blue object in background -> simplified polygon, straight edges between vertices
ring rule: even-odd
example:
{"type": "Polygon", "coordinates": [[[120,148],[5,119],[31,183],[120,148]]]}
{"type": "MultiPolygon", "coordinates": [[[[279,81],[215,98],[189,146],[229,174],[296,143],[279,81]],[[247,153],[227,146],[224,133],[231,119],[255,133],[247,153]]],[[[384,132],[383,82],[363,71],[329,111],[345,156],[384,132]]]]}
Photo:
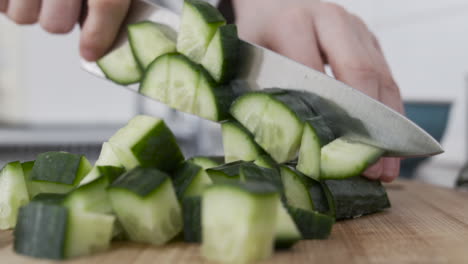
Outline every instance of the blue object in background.
{"type": "MultiPolygon", "coordinates": [[[[448,102],[405,102],[404,104],[407,117],[426,131],[433,137],[440,142],[443,136],[447,126],[450,111],[452,103],[448,102]]],[[[415,169],[425,160],[429,157],[423,158],[409,158],[402,160],[400,176],[404,178],[413,178],[415,169]]]]}

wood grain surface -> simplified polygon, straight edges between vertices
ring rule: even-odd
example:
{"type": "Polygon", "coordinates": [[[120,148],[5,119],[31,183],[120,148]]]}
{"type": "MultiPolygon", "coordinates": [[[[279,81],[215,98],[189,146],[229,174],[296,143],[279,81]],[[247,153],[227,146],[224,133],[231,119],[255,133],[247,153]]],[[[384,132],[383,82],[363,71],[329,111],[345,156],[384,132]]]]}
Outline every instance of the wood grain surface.
{"type": "MultiPolygon", "coordinates": [[[[268,260],[260,263],[285,263],[289,264],[302,263],[425,263],[468,263],[468,193],[461,192],[416,182],[399,181],[386,186],[392,203],[392,208],[384,212],[351,220],[336,223],[328,240],[302,241],[294,246],[291,250],[276,252],[274,256],[268,260]]],[[[75,259],[65,263],[82,264],[119,264],[127,263],[131,264],[162,263],[174,264],[187,263],[211,263],[200,258],[198,246],[184,243],[175,243],[162,247],[150,246],[142,244],[115,242],[111,250],[97,255],[75,259]]],[[[57,263],[52,261],[37,260],[17,255],[12,251],[12,231],[0,232],[0,264],[18,264],[57,263]]]]}

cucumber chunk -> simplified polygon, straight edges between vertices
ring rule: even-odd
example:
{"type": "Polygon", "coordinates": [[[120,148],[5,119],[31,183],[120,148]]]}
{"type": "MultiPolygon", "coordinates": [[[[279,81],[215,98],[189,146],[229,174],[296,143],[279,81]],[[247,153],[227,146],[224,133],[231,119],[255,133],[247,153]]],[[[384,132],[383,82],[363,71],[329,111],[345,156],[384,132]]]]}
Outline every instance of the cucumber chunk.
{"type": "Polygon", "coordinates": [[[296,168],[301,172],[310,177],[316,180],[320,180],[320,172],[321,150],[322,147],[327,144],[334,139],[334,135],[330,128],[326,124],[321,116],[317,116],[306,120],[308,121],[305,124],[300,147],[297,166],[296,168]]]}
{"type": "Polygon", "coordinates": [[[145,242],[157,245],[164,244],[176,236],[182,229],[183,222],[181,209],[174,190],[172,184],[171,180],[167,174],[156,169],[137,167],[121,176],[109,186],[108,191],[112,207],[124,229],[132,241],[145,242]]]}
{"type": "Polygon", "coordinates": [[[89,255],[96,252],[100,252],[109,248],[112,235],[112,230],[114,221],[114,217],[110,215],[100,214],[78,210],[72,210],[60,204],[59,199],[54,202],[35,201],[21,208],[19,215],[17,226],[14,232],[14,251],[20,254],[40,258],[54,259],[58,260],[80,256],[89,255]]]}
{"type": "Polygon", "coordinates": [[[91,165],[85,156],[73,154],[65,152],[47,152],[38,155],[30,175],[30,196],[33,197],[40,193],[67,193],[80,183],[80,182],[91,170],[91,165]]]}
{"type": "Polygon", "coordinates": [[[216,33],[211,41],[201,62],[204,68],[209,72],[216,82],[220,83],[224,83],[232,79],[236,73],[237,67],[237,62],[239,54],[239,40],[237,32],[237,26],[232,24],[222,26],[217,29],[216,33]]]}
{"type": "Polygon", "coordinates": [[[139,92],[140,93],[149,97],[157,100],[163,103],[167,103],[167,94],[169,91],[169,66],[170,58],[176,55],[176,53],[172,53],[168,54],[162,55],[154,60],[147,68],[143,77],[140,85],[139,92]]]}
{"type": "Polygon", "coordinates": [[[300,208],[295,208],[289,205],[289,212],[301,233],[303,239],[326,239],[330,235],[334,222],[335,222],[333,217],[316,212],[307,210],[304,210],[300,208]]]}
{"type": "Polygon", "coordinates": [[[128,124],[117,132],[109,141],[114,152],[127,170],[140,166],[145,167],[154,167],[166,172],[171,172],[176,169],[178,164],[184,159],[183,155],[176,141],[175,137],[163,120],[145,115],[139,115],[130,120],[128,124]]]}
{"type": "Polygon", "coordinates": [[[278,168],[278,164],[267,154],[263,154],[259,156],[258,157],[254,162],[256,165],[267,168],[276,169],[278,168]]]}
{"type": "Polygon", "coordinates": [[[278,203],[278,214],[277,225],[275,231],[275,246],[278,248],[288,248],[294,245],[298,241],[302,238],[301,234],[292,218],[287,209],[283,203],[278,203]]]}
{"type": "Polygon", "coordinates": [[[183,207],[184,233],[184,239],[186,242],[197,243],[202,243],[202,226],[201,222],[202,216],[202,200],[201,196],[191,196],[183,199],[182,203],[183,207]]]}
{"type": "Polygon", "coordinates": [[[241,179],[241,168],[245,162],[241,161],[236,161],[238,162],[234,162],[226,164],[216,167],[208,169],[206,171],[209,176],[214,184],[230,182],[239,182],[241,179]]]}
{"type": "Polygon", "coordinates": [[[326,191],[330,193],[330,197],[332,201],[336,219],[341,219],[354,218],[381,211],[391,206],[385,189],[379,181],[373,181],[360,176],[350,178],[337,180],[327,180],[323,181],[326,191]]]}
{"type": "Polygon", "coordinates": [[[176,190],[177,197],[181,200],[186,197],[191,196],[197,196],[201,195],[203,191],[206,187],[212,183],[210,178],[203,168],[189,161],[185,161],[175,173],[173,177],[175,190],[176,190]]]}
{"type": "Polygon", "coordinates": [[[303,124],[301,117],[307,115],[308,109],[299,99],[284,93],[279,93],[277,89],[270,91],[256,92],[245,94],[234,101],[230,111],[233,117],[254,134],[255,141],[277,162],[281,163],[292,160],[297,156],[303,131],[303,124]]]}
{"type": "Polygon", "coordinates": [[[188,161],[193,163],[201,167],[206,170],[207,169],[219,166],[222,164],[212,158],[205,157],[201,156],[196,156],[191,158],[188,161]]]}
{"type": "Polygon", "coordinates": [[[226,23],[225,19],[217,9],[206,2],[198,0],[185,0],[181,20],[181,24],[177,41],[177,50],[185,55],[195,62],[200,63],[208,47],[218,28],[226,23]]]}
{"type": "MultiPolygon", "coordinates": [[[[95,165],[89,173],[84,177],[80,183],[80,185],[82,185],[90,182],[97,178],[101,175],[100,171],[98,170],[98,166],[110,166],[114,168],[120,167],[124,167],[114,152],[111,145],[107,142],[105,142],[102,146],[100,155],[99,155],[98,159],[95,163],[95,165]]],[[[117,170],[119,169],[114,169],[117,170]]]]}
{"type": "Polygon", "coordinates": [[[15,227],[17,220],[19,208],[29,202],[29,197],[22,166],[20,162],[13,162],[6,164],[0,172],[0,230],[10,229],[15,227]]]}
{"type": "Polygon", "coordinates": [[[304,210],[313,211],[315,208],[309,192],[309,179],[305,176],[291,168],[282,164],[281,169],[281,175],[282,181],[284,188],[284,193],[286,198],[287,204],[297,208],[300,208],[304,210]]]}
{"type": "Polygon", "coordinates": [[[341,137],[324,146],[321,151],[321,168],[320,179],[340,179],[352,177],[360,175],[365,169],[374,163],[383,155],[384,151],[381,149],[365,144],[351,141],[341,137]]]}
{"type": "Polygon", "coordinates": [[[106,77],[110,80],[118,84],[124,85],[128,85],[139,82],[142,77],[142,71],[134,57],[129,43],[127,42],[115,50],[104,56],[104,57],[97,61],[97,64],[103,72],[106,77]]]}
{"type": "Polygon", "coordinates": [[[22,168],[25,181],[28,192],[28,197],[29,195],[30,199],[32,198],[31,193],[31,178],[30,180],[32,170],[34,165],[35,161],[27,161],[29,162],[25,162],[21,163],[22,168]]]}
{"type": "Polygon", "coordinates": [[[257,145],[253,138],[252,134],[240,124],[234,121],[229,121],[222,123],[222,132],[225,161],[227,163],[236,161],[240,160],[247,161],[252,161],[257,159],[260,155],[264,153],[262,149],[257,145]]]}
{"type": "Polygon", "coordinates": [[[146,69],[153,60],[164,54],[174,52],[176,51],[176,46],[175,42],[176,38],[176,33],[169,28],[167,26],[149,21],[145,21],[128,25],[128,36],[134,57],[142,69],[146,69]]]}
{"type": "Polygon", "coordinates": [[[273,250],[275,230],[277,223],[277,219],[278,205],[280,202],[279,196],[275,188],[267,185],[250,182],[246,184],[230,184],[214,185],[210,187],[204,192],[202,200],[202,230],[203,234],[202,251],[203,256],[211,260],[226,263],[246,263],[266,259],[271,255],[273,250]]]}
{"type": "Polygon", "coordinates": [[[314,206],[314,210],[320,213],[321,213],[334,216],[334,211],[331,199],[329,199],[323,186],[322,187],[322,183],[314,180],[309,180],[308,183],[308,187],[310,195],[311,198],[314,206]]]}

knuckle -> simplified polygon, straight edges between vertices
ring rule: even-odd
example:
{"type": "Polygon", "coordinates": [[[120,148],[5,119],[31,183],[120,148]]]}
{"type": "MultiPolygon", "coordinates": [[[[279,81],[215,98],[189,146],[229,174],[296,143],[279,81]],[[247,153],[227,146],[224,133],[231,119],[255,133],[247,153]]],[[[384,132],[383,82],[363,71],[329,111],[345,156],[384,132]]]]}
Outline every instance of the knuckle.
{"type": "Polygon", "coordinates": [[[351,64],[347,67],[358,79],[367,80],[379,80],[381,75],[372,64],[363,62],[361,63],[355,64],[351,64]]]}
{"type": "Polygon", "coordinates": [[[335,3],[327,2],[322,2],[321,5],[321,12],[326,13],[329,15],[331,15],[339,17],[345,17],[349,15],[349,14],[345,8],[335,3]]]}

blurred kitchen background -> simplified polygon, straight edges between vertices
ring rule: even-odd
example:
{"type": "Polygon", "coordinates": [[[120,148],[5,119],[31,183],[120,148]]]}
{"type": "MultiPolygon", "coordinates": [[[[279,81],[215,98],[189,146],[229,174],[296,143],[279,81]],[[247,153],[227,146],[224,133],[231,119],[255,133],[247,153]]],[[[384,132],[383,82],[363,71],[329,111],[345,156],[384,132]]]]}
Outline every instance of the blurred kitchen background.
{"type": "MultiPolygon", "coordinates": [[[[150,104],[129,91],[104,80],[96,78],[81,70],[79,66],[78,45],[79,31],[77,27],[70,35],[60,36],[47,34],[37,26],[16,26],[0,15],[0,166],[11,160],[31,160],[38,153],[50,150],[65,150],[77,153],[85,153],[91,161],[99,155],[100,145],[137,113],[148,113],[160,116],[174,116],[172,112],[161,106],[150,104]]],[[[416,160],[406,160],[405,176],[447,186],[453,186],[456,178],[467,159],[468,145],[467,137],[468,59],[468,2],[464,0],[379,0],[334,0],[352,12],[362,17],[379,39],[407,104],[408,115],[436,136],[441,138],[446,153],[420,163],[416,160]]],[[[169,123],[184,146],[185,153],[189,155],[198,152],[207,152],[221,142],[219,137],[206,137],[207,133],[200,133],[195,120],[182,116],[178,116],[169,123]],[[195,137],[201,138],[198,145],[192,146],[188,143],[194,141],[195,137]]]]}

